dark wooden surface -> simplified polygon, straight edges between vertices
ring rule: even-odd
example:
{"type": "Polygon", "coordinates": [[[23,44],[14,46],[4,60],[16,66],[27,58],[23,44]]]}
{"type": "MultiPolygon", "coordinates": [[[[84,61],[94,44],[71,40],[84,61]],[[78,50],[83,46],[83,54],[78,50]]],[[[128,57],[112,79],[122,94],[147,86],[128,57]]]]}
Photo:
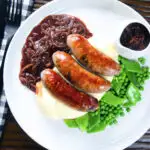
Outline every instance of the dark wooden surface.
{"type": "Polygon", "coordinates": [[[2,140],[0,146],[0,150],[46,150],[40,146],[29,138],[20,127],[15,120],[10,111],[9,112],[7,118],[7,119],[4,131],[2,138],[2,140]]]}
{"type": "MultiPolygon", "coordinates": [[[[0,143],[0,150],[44,150],[44,148],[40,146],[31,139],[24,133],[15,120],[10,111],[8,114],[8,116],[6,122],[6,123],[3,136],[0,143]]],[[[136,10],[140,13],[149,21],[150,21],[150,0],[145,1],[135,0],[120,0],[123,2],[127,4],[136,10]]],[[[144,144],[145,150],[150,150],[150,140],[147,143],[146,139],[144,142],[144,138],[148,139],[148,138],[150,139],[150,131],[139,140],[139,141],[134,144],[136,146],[133,146],[127,149],[128,150],[134,149],[135,150],[143,150],[143,142],[144,144]]],[[[42,5],[51,0],[35,0],[34,9],[35,10],[39,8],[42,5]]]]}

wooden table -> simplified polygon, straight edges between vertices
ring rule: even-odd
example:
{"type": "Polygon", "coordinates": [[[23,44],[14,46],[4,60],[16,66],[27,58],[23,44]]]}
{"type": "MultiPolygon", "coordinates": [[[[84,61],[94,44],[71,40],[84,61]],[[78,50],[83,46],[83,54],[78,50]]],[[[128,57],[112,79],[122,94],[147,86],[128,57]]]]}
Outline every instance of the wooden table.
{"type": "MultiPolygon", "coordinates": [[[[15,120],[10,111],[9,111],[4,131],[3,137],[0,144],[0,150],[44,150],[44,148],[40,146],[31,139],[24,133],[15,120]]],[[[139,12],[149,21],[150,21],[150,0],[145,1],[135,0],[120,0],[123,2],[129,5],[139,12]]],[[[35,0],[35,2],[33,10],[35,10],[39,8],[42,5],[49,1],[50,0],[35,0]]],[[[141,144],[145,144],[143,145],[148,147],[149,144],[149,148],[145,148],[150,150],[150,143],[143,140],[136,142],[136,145],[141,144]]],[[[150,131],[143,136],[143,138],[150,138],[150,131]]],[[[140,147],[138,148],[134,148],[134,149],[135,150],[140,150],[144,149],[140,147]]],[[[129,150],[133,149],[131,146],[130,148],[129,148],[125,150],[129,150]]]]}

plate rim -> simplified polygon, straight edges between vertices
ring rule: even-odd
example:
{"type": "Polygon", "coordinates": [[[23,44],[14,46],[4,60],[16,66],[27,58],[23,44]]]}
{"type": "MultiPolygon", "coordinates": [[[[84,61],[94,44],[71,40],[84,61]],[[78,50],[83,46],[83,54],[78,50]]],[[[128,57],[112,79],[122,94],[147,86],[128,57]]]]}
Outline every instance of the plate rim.
{"type": "MultiPolygon", "coordinates": [[[[4,71],[3,75],[4,81],[4,86],[6,98],[9,97],[8,90],[9,92],[7,85],[7,81],[5,80],[7,80],[5,75],[7,74],[7,63],[9,60],[8,61],[9,52],[12,46],[11,46],[14,41],[14,40],[20,31],[25,26],[27,21],[33,17],[39,12],[41,11],[46,7],[47,7],[52,4],[55,3],[59,2],[61,0],[54,0],[50,2],[49,2],[41,7],[30,15],[22,24],[19,28],[14,35],[12,40],[9,46],[8,51],[6,55],[6,58],[4,64],[4,71]]],[[[126,143],[122,144],[122,143],[113,149],[118,150],[123,149],[132,144],[133,142],[134,141],[138,139],[149,129],[150,125],[150,119],[149,122],[147,118],[147,124],[146,122],[144,126],[141,130],[140,126],[138,129],[140,128],[140,132],[136,132],[135,138],[134,139],[132,138],[129,139],[127,143],[127,140],[126,143]]],[[[50,148],[46,146],[41,142],[36,139],[32,133],[30,133],[25,129],[24,128],[22,125],[21,121],[14,115],[14,110],[12,110],[12,105],[11,107],[10,99],[7,99],[7,102],[12,113],[14,117],[18,124],[21,128],[30,138],[43,147],[48,148],[46,149],[50,148]]],[[[117,3],[122,7],[126,7],[128,9],[132,10],[133,13],[137,15],[139,15],[139,13],[132,9],[132,8],[121,2],[116,0],[115,3],[117,3]]],[[[141,15],[139,16],[144,19],[145,22],[147,22],[141,15]]]]}

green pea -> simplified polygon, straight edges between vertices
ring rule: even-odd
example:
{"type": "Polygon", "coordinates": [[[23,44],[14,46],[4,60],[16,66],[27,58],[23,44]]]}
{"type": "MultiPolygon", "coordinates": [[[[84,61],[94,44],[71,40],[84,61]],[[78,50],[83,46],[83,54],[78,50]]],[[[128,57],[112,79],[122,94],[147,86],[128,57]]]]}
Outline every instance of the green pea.
{"type": "Polygon", "coordinates": [[[101,111],[105,109],[104,104],[103,106],[101,103],[100,108],[101,111]]]}
{"type": "Polygon", "coordinates": [[[125,95],[126,94],[122,95],[122,98],[126,97],[125,96],[125,95]]]}
{"type": "Polygon", "coordinates": [[[122,117],[126,115],[125,114],[123,111],[120,113],[120,117],[121,115],[122,117]]]}
{"type": "Polygon", "coordinates": [[[105,119],[104,116],[100,116],[100,119],[103,120],[105,119]]]}
{"type": "Polygon", "coordinates": [[[107,116],[108,115],[108,111],[109,110],[105,111],[105,115],[107,116]]]}
{"type": "Polygon", "coordinates": [[[116,95],[115,91],[113,94],[116,95]]]}
{"type": "Polygon", "coordinates": [[[124,91],[125,95],[127,91],[127,88],[125,88],[124,91]]]}
{"type": "Polygon", "coordinates": [[[150,75],[150,72],[147,72],[147,75],[150,75]]]}
{"type": "Polygon", "coordinates": [[[112,122],[113,119],[111,118],[110,117],[108,125],[111,121],[112,122]]]}
{"type": "Polygon", "coordinates": [[[122,58],[119,54],[118,59],[118,60],[122,60],[122,58]]]}
{"type": "Polygon", "coordinates": [[[118,111],[120,109],[120,105],[117,105],[116,108],[118,111]]]}
{"type": "Polygon", "coordinates": [[[150,75],[150,72],[147,72],[147,75],[150,75]]]}
{"type": "Polygon", "coordinates": [[[105,121],[106,118],[106,115],[104,113],[103,117],[105,121]]]}
{"type": "Polygon", "coordinates": [[[105,111],[103,110],[99,113],[103,115],[104,113],[105,115],[105,111]]]}
{"type": "Polygon", "coordinates": [[[142,91],[144,90],[144,87],[140,86],[142,87],[138,88],[142,91]]]}
{"type": "Polygon", "coordinates": [[[123,71],[122,78],[125,79],[126,75],[123,71]]]}
{"type": "Polygon", "coordinates": [[[107,110],[109,111],[110,114],[112,111],[112,109],[107,110]]]}
{"type": "Polygon", "coordinates": [[[113,125],[113,124],[112,120],[109,124],[109,125],[113,125]]]}
{"type": "Polygon", "coordinates": [[[145,78],[145,80],[149,79],[150,78],[148,74],[145,78]]]}
{"type": "Polygon", "coordinates": [[[148,67],[144,67],[143,70],[144,72],[148,72],[149,70],[149,68],[148,67]]]}
{"type": "Polygon", "coordinates": [[[111,118],[109,113],[107,116],[107,120],[109,120],[111,118]]]}
{"type": "Polygon", "coordinates": [[[122,94],[121,93],[119,97],[123,98],[124,95],[122,94]]]}
{"type": "Polygon", "coordinates": [[[119,94],[124,95],[124,91],[123,90],[119,92],[121,93],[119,94]]]}
{"type": "Polygon", "coordinates": [[[121,107],[120,106],[119,112],[123,112],[123,108],[121,107]]]}
{"type": "Polygon", "coordinates": [[[113,118],[112,116],[109,120],[109,122],[113,122],[111,121],[115,119],[113,118]]]}
{"type": "Polygon", "coordinates": [[[146,67],[144,67],[141,69],[145,72],[146,71],[146,67]]]}
{"type": "Polygon", "coordinates": [[[140,77],[137,79],[139,83],[140,81],[141,83],[141,78],[140,77]]]}
{"type": "Polygon", "coordinates": [[[148,73],[150,69],[149,67],[146,67],[147,71],[148,73]]]}
{"type": "Polygon", "coordinates": [[[142,80],[141,82],[142,86],[144,84],[144,80],[142,80]]]}
{"type": "Polygon", "coordinates": [[[124,86],[123,84],[121,91],[125,91],[125,85],[124,87],[125,83],[124,82],[124,86]]]}
{"type": "Polygon", "coordinates": [[[101,107],[104,109],[107,107],[104,103],[101,107]]]}
{"type": "Polygon", "coordinates": [[[104,124],[107,124],[107,121],[105,120],[103,120],[104,124]]]}
{"type": "Polygon", "coordinates": [[[120,80],[121,82],[122,78],[121,75],[120,77],[119,75],[118,80],[120,80]]]}
{"type": "Polygon", "coordinates": [[[126,89],[124,89],[120,92],[124,95],[126,93],[126,89]]]}
{"type": "Polygon", "coordinates": [[[102,118],[101,117],[101,121],[104,121],[106,119],[102,118]]]}
{"type": "Polygon", "coordinates": [[[108,121],[109,121],[108,115],[105,120],[108,121]]]}
{"type": "Polygon", "coordinates": [[[125,80],[126,84],[129,80],[127,77],[125,80]]]}
{"type": "Polygon", "coordinates": [[[116,105],[118,106],[113,106],[114,109],[116,109],[120,106],[116,105]]]}
{"type": "MultiPolygon", "coordinates": [[[[124,87],[126,87],[130,83],[126,82],[124,83],[124,87]]],[[[125,88],[124,88],[125,89],[125,88]]]]}
{"type": "Polygon", "coordinates": [[[121,114],[118,113],[114,115],[116,116],[117,117],[121,114]]]}
{"type": "Polygon", "coordinates": [[[122,90],[125,88],[122,86],[121,89],[122,90]]]}
{"type": "Polygon", "coordinates": [[[103,102],[103,107],[106,108],[108,106],[104,103],[103,102]]]}
{"type": "Polygon", "coordinates": [[[129,108],[126,108],[126,111],[129,112],[131,111],[131,108],[127,107],[129,108]]]}
{"type": "Polygon", "coordinates": [[[113,121],[113,124],[117,124],[118,123],[116,119],[113,121]]]}
{"type": "Polygon", "coordinates": [[[116,114],[119,112],[116,110],[114,110],[113,113],[116,114]]]}
{"type": "Polygon", "coordinates": [[[102,105],[100,106],[104,106],[104,102],[102,100],[100,104],[102,105]]]}
{"type": "Polygon", "coordinates": [[[123,95],[121,94],[119,94],[119,96],[121,99],[123,95]]]}
{"type": "Polygon", "coordinates": [[[123,106],[119,104],[115,107],[119,108],[117,107],[121,108],[123,106]]]}
{"type": "Polygon", "coordinates": [[[143,65],[145,64],[146,60],[144,57],[140,57],[139,59],[138,57],[138,61],[143,65]]]}

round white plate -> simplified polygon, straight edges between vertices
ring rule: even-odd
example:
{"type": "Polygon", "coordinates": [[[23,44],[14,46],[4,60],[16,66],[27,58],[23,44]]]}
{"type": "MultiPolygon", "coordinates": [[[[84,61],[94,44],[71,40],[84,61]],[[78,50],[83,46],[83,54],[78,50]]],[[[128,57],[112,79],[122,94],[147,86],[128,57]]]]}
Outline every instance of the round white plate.
{"type": "Polygon", "coordinates": [[[33,139],[40,144],[48,149],[55,150],[100,150],[120,150],[130,145],[143,135],[150,126],[150,103],[149,96],[150,82],[146,83],[145,91],[143,93],[143,100],[128,114],[124,117],[119,119],[119,124],[107,128],[104,132],[100,132],[95,134],[89,134],[83,133],[77,129],[70,129],[64,124],[62,120],[58,121],[46,118],[41,112],[38,107],[36,101],[35,95],[29,90],[20,83],[18,76],[20,67],[21,53],[22,48],[28,35],[34,26],[38,24],[42,19],[48,15],[56,13],[66,13],[71,14],[77,16],[83,20],[87,25],[87,26],[94,35],[101,45],[98,46],[103,46],[103,43],[110,43],[114,42],[114,38],[118,29],[119,23],[121,23],[122,18],[131,19],[135,19],[147,24],[147,22],[137,13],[130,8],[120,2],[116,0],[58,0],[49,3],[41,8],[30,16],[22,25],[16,33],[10,45],[7,55],[5,63],[4,74],[4,82],[5,90],[9,106],[14,116],[24,131],[33,139]]]}

